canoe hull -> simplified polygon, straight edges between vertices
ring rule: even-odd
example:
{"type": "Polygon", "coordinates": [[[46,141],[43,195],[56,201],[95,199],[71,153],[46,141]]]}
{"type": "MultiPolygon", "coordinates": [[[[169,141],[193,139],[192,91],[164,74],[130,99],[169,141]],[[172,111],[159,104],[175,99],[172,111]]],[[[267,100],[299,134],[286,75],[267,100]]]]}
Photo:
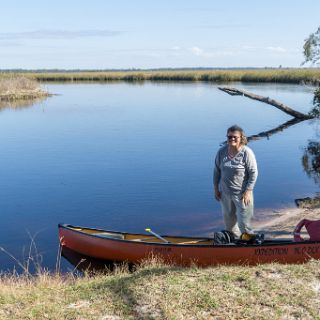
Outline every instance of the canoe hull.
{"type": "Polygon", "coordinates": [[[306,242],[267,242],[260,245],[214,245],[210,246],[206,245],[185,245],[160,243],[140,242],[136,242],[124,240],[103,238],[77,231],[70,228],[66,225],[59,225],[59,237],[61,245],[81,254],[97,259],[119,262],[138,263],[153,257],[159,257],[163,262],[184,266],[196,265],[203,267],[221,264],[228,264],[232,265],[241,264],[247,264],[251,265],[274,262],[283,263],[302,263],[312,259],[320,259],[320,241],[316,242],[304,241],[306,242]]]}

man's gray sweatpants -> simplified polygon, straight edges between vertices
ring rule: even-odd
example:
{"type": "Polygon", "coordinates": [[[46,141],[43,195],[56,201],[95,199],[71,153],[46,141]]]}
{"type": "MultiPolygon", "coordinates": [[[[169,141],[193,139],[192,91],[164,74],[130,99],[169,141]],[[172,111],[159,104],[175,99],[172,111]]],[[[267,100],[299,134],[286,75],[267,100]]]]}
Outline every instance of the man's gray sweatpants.
{"type": "Polygon", "coordinates": [[[239,236],[243,233],[248,233],[252,235],[253,231],[250,224],[253,214],[253,197],[250,202],[246,207],[241,198],[242,194],[236,195],[232,194],[228,194],[222,191],[220,201],[226,229],[227,230],[234,233],[237,236],[239,236]]]}

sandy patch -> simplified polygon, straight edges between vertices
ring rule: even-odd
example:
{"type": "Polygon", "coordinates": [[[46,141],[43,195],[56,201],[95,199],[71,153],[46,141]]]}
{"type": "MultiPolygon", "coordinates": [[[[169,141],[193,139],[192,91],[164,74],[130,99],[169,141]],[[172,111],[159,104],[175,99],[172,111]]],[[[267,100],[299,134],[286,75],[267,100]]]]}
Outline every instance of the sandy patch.
{"type": "MultiPolygon", "coordinates": [[[[255,231],[264,233],[267,238],[286,238],[293,239],[293,231],[298,222],[304,218],[312,220],[320,220],[320,208],[311,209],[293,208],[288,209],[283,209],[276,212],[270,213],[266,213],[264,217],[258,221],[254,220],[252,224],[255,231]]],[[[302,237],[304,234],[302,231],[302,237]]]]}

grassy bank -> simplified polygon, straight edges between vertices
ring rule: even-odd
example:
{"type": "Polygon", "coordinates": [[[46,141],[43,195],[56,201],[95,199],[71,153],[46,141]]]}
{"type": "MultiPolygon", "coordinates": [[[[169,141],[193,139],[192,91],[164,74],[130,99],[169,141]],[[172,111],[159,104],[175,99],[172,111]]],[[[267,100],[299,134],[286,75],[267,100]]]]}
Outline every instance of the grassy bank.
{"type": "Polygon", "coordinates": [[[20,100],[31,100],[39,98],[49,96],[48,92],[44,91],[41,87],[38,81],[32,78],[22,75],[2,74],[0,78],[0,103],[12,102],[20,100]]]}
{"type": "MultiPolygon", "coordinates": [[[[147,80],[152,81],[195,81],[218,82],[227,82],[231,81],[252,82],[297,83],[306,82],[316,84],[320,84],[320,68],[314,68],[310,69],[298,68],[296,69],[236,69],[214,70],[181,70],[129,71],[88,71],[84,72],[80,71],[74,72],[20,72],[19,74],[29,78],[35,79],[39,81],[63,81],[67,82],[76,81],[98,81],[102,82],[113,81],[143,81],[147,80]]],[[[7,73],[0,73],[0,77],[5,75],[7,73]]]]}
{"type": "Polygon", "coordinates": [[[223,266],[205,269],[192,268],[187,269],[165,266],[158,263],[149,263],[141,267],[134,273],[127,272],[125,268],[119,268],[110,274],[79,278],[69,275],[65,276],[42,274],[38,277],[16,276],[2,276],[0,288],[0,319],[7,319],[129,319],[320,319],[320,262],[312,261],[304,265],[282,265],[272,264],[253,267],[239,266],[223,266]]]}

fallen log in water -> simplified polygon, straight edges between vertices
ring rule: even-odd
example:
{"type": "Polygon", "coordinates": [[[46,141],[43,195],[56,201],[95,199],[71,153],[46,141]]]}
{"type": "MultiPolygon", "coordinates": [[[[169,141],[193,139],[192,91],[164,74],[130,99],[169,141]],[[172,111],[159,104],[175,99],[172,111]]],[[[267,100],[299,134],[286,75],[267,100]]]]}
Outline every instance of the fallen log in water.
{"type": "Polygon", "coordinates": [[[248,92],[234,88],[222,87],[218,87],[218,89],[229,94],[230,95],[238,95],[247,97],[251,99],[260,101],[273,106],[286,113],[298,119],[305,120],[314,118],[314,117],[308,114],[301,113],[275,100],[268,97],[261,96],[248,92]]]}

